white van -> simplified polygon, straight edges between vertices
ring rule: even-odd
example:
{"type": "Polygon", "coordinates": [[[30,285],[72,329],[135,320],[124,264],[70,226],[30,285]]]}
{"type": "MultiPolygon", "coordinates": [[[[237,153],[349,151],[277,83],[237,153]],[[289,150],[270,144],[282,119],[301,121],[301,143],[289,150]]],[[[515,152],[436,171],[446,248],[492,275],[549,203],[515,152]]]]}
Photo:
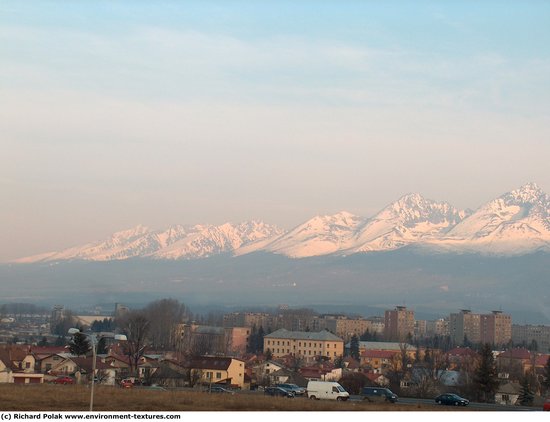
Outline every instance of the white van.
{"type": "Polygon", "coordinates": [[[340,384],[336,382],[324,381],[309,381],[307,387],[307,394],[308,398],[313,399],[329,399],[341,401],[345,401],[349,399],[349,394],[340,384]]]}

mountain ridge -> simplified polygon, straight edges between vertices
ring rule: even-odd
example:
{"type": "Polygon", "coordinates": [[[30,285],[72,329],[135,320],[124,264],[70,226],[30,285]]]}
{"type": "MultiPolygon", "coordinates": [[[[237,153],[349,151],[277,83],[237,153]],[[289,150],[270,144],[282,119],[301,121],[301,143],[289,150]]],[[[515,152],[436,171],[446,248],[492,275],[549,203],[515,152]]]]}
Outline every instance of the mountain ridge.
{"type": "Polygon", "coordinates": [[[550,252],[550,196],[541,190],[536,183],[528,183],[480,206],[477,210],[459,210],[447,202],[430,200],[417,193],[410,193],[389,204],[372,217],[362,217],[344,211],[331,215],[318,215],[287,231],[259,220],[223,224],[218,226],[207,224],[170,226],[166,229],[154,231],[142,225],[115,233],[108,239],[66,249],[18,259],[16,263],[46,262],[72,260],[104,261],[146,257],[161,260],[198,259],[224,253],[240,256],[259,251],[285,255],[292,258],[300,258],[329,255],[345,255],[394,250],[407,246],[417,246],[428,252],[447,252],[516,255],[542,250],[550,252]]]}

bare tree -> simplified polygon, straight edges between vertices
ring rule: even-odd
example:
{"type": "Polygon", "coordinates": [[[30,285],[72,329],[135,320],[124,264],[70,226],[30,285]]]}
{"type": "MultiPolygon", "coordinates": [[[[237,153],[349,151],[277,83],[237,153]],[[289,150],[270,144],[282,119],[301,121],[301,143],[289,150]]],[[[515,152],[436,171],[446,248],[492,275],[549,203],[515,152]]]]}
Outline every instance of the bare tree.
{"type": "Polygon", "coordinates": [[[148,336],[150,327],[150,323],[144,311],[130,311],[120,322],[120,326],[122,330],[127,337],[127,341],[123,343],[126,355],[129,357],[130,371],[132,374],[136,374],[140,359],[143,355],[145,348],[148,344],[148,336]]]}
{"type": "Polygon", "coordinates": [[[145,309],[145,314],[150,323],[149,336],[152,347],[159,350],[165,350],[174,349],[176,345],[175,329],[177,325],[185,320],[187,312],[185,305],[174,299],[163,299],[150,303],[145,309]]]}

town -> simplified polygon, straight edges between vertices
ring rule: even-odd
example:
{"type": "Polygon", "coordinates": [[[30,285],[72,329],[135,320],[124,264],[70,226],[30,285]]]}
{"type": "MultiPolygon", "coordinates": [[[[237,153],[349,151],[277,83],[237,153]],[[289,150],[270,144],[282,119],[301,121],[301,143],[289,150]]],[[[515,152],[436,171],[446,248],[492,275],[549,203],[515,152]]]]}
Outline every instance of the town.
{"type": "Polygon", "coordinates": [[[97,384],[127,388],[138,386],[171,389],[183,388],[222,392],[257,390],[268,392],[272,386],[293,384],[303,389],[311,381],[336,381],[351,394],[360,394],[365,387],[387,388],[400,397],[431,399],[442,393],[455,393],[472,401],[493,403],[504,406],[518,405],[540,407],[550,389],[550,326],[512,324],[512,316],[502,311],[478,313],[462,309],[436,320],[416,320],[414,310],[403,306],[385,310],[383,316],[320,314],[311,309],[298,309],[283,305],[265,312],[245,311],[226,313],[194,314],[183,304],[172,298],[153,301],[142,309],[133,309],[117,303],[110,314],[79,315],[61,306],[46,309],[27,304],[8,304],[0,306],[0,383],[29,384],[87,384],[92,381],[97,384]]]}

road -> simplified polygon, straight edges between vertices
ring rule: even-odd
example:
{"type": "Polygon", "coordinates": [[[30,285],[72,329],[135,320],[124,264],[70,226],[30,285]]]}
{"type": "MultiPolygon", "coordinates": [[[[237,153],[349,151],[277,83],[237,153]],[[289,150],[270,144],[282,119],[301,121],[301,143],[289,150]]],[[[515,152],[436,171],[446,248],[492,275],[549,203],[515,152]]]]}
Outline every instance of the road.
{"type": "MultiPolygon", "coordinates": [[[[503,411],[539,411],[543,409],[536,407],[510,406],[502,405],[498,404],[469,402],[468,408],[476,410],[503,411]]],[[[433,399],[423,399],[400,397],[398,401],[401,404],[418,405],[416,404],[432,405],[438,407],[451,407],[437,404],[433,399]]],[[[358,401],[362,400],[362,396],[357,395],[353,395],[349,397],[353,401],[358,401]]]]}

